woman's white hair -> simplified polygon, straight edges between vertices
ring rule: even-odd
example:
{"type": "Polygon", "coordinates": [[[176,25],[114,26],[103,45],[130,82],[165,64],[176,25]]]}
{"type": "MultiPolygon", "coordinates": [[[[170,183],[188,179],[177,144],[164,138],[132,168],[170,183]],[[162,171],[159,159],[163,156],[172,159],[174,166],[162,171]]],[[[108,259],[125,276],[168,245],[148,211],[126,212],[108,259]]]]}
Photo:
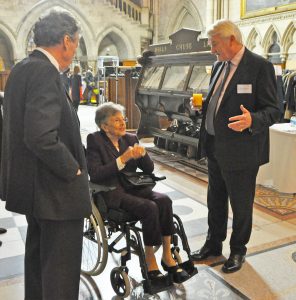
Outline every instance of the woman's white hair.
{"type": "Polygon", "coordinates": [[[215,35],[219,35],[222,38],[228,38],[233,35],[238,43],[242,44],[242,35],[240,30],[236,24],[229,20],[223,19],[220,20],[217,20],[214,24],[213,23],[207,31],[208,38],[209,37],[211,37],[215,35]]]}
{"type": "Polygon", "coordinates": [[[125,112],[125,108],[122,105],[111,102],[107,102],[103,104],[102,104],[99,106],[98,107],[95,114],[95,122],[100,129],[101,127],[101,125],[105,123],[106,123],[109,118],[109,117],[113,116],[117,113],[119,112],[123,114],[124,116],[125,112]]]}

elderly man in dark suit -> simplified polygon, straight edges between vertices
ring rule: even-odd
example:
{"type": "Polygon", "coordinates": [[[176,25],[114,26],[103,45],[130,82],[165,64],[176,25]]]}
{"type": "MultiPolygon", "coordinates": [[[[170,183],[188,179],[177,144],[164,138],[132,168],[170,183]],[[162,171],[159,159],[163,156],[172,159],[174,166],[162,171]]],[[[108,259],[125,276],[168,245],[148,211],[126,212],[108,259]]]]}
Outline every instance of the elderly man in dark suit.
{"type": "Polygon", "coordinates": [[[218,61],[214,66],[208,95],[203,106],[203,116],[201,132],[200,157],[207,156],[209,180],[208,189],[208,232],[206,241],[203,247],[191,255],[195,261],[203,260],[211,256],[218,256],[222,254],[222,243],[225,239],[227,233],[228,201],[229,197],[233,213],[233,229],[230,241],[230,256],[221,269],[226,273],[234,272],[240,269],[245,259],[247,249],[246,245],[250,238],[252,226],[252,218],[256,181],[259,166],[269,161],[269,127],[277,121],[280,115],[276,89],[276,80],[273,65],[263,58],[249,51],[242,43],[242,38],[239,28],[232,22],[228,20],[218,20],[208,31],[209,41],[211,52],[217,56],[218,61]]]}
{"type": "Polygon", "coordinates": [[[60,79],[60,72],[66,69],[71,62],[77,48],[79,39],[79,28],[74,18],[66,13],[53,11],[36,22],[34,29],[34,41],[37,47],[29,57],[20,62],[13,68],[7,81],[3,106],[4,110],[1,179],[1,194],[8,210],[26,215],[28,224],[25,254],[25,299],[61,300],[78,299],[83,229],[83,218],[91,214],[86,163],[81,140],[77,115],[60,79]]]}

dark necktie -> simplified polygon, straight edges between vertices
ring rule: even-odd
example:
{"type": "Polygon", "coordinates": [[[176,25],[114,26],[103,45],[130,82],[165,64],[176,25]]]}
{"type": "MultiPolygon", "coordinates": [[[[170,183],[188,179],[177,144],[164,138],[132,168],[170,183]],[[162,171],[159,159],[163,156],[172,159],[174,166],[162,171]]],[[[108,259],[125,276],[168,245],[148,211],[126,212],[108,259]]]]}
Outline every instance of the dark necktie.
{"type": "Polygon", "coordinates": [[[207,108],[206,117],[206,128],[207,132],[211,135],[215,135],[214,128],[214,118],[218,100],[225,84],[225,83],[230,71],[231,61],[227,62],[226,63],[224,67],[225,71],[224,70],[224,75],[219,85],[214,93],[211,98],[207,108]]]}

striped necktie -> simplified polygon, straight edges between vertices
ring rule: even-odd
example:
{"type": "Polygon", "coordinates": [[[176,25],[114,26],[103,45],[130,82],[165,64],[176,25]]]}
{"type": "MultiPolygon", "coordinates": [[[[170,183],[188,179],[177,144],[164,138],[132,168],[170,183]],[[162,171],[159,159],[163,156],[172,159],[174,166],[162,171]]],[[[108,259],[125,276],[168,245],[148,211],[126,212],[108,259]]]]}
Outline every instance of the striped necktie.
{"type": "Polygon", "coordinates": [[[219,99],[224,86],[230,71],[231,62],[229,61],[230,62],[226,62],[224,67],[225,71],[224,70],[224,75],[219,85],[214,93],[211,98],[207,108],[206,117],[205,123],[207,132],[211,135],[215,135],[214,126],[214,118],[217,105],[219,99]]]}

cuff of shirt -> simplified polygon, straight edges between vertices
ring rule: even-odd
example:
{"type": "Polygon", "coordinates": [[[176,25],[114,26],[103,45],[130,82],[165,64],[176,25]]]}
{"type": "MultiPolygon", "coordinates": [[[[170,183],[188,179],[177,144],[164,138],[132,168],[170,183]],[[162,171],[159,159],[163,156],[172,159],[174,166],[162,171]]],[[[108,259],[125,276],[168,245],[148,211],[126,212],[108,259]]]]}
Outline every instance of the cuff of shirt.
{"type": "Polygon", "coordinates": [[[119,171],[123,169],[125,166],[124,162],[123,164],[120,158],[119,156],[116,160],[117,166],[119,171]]]}

